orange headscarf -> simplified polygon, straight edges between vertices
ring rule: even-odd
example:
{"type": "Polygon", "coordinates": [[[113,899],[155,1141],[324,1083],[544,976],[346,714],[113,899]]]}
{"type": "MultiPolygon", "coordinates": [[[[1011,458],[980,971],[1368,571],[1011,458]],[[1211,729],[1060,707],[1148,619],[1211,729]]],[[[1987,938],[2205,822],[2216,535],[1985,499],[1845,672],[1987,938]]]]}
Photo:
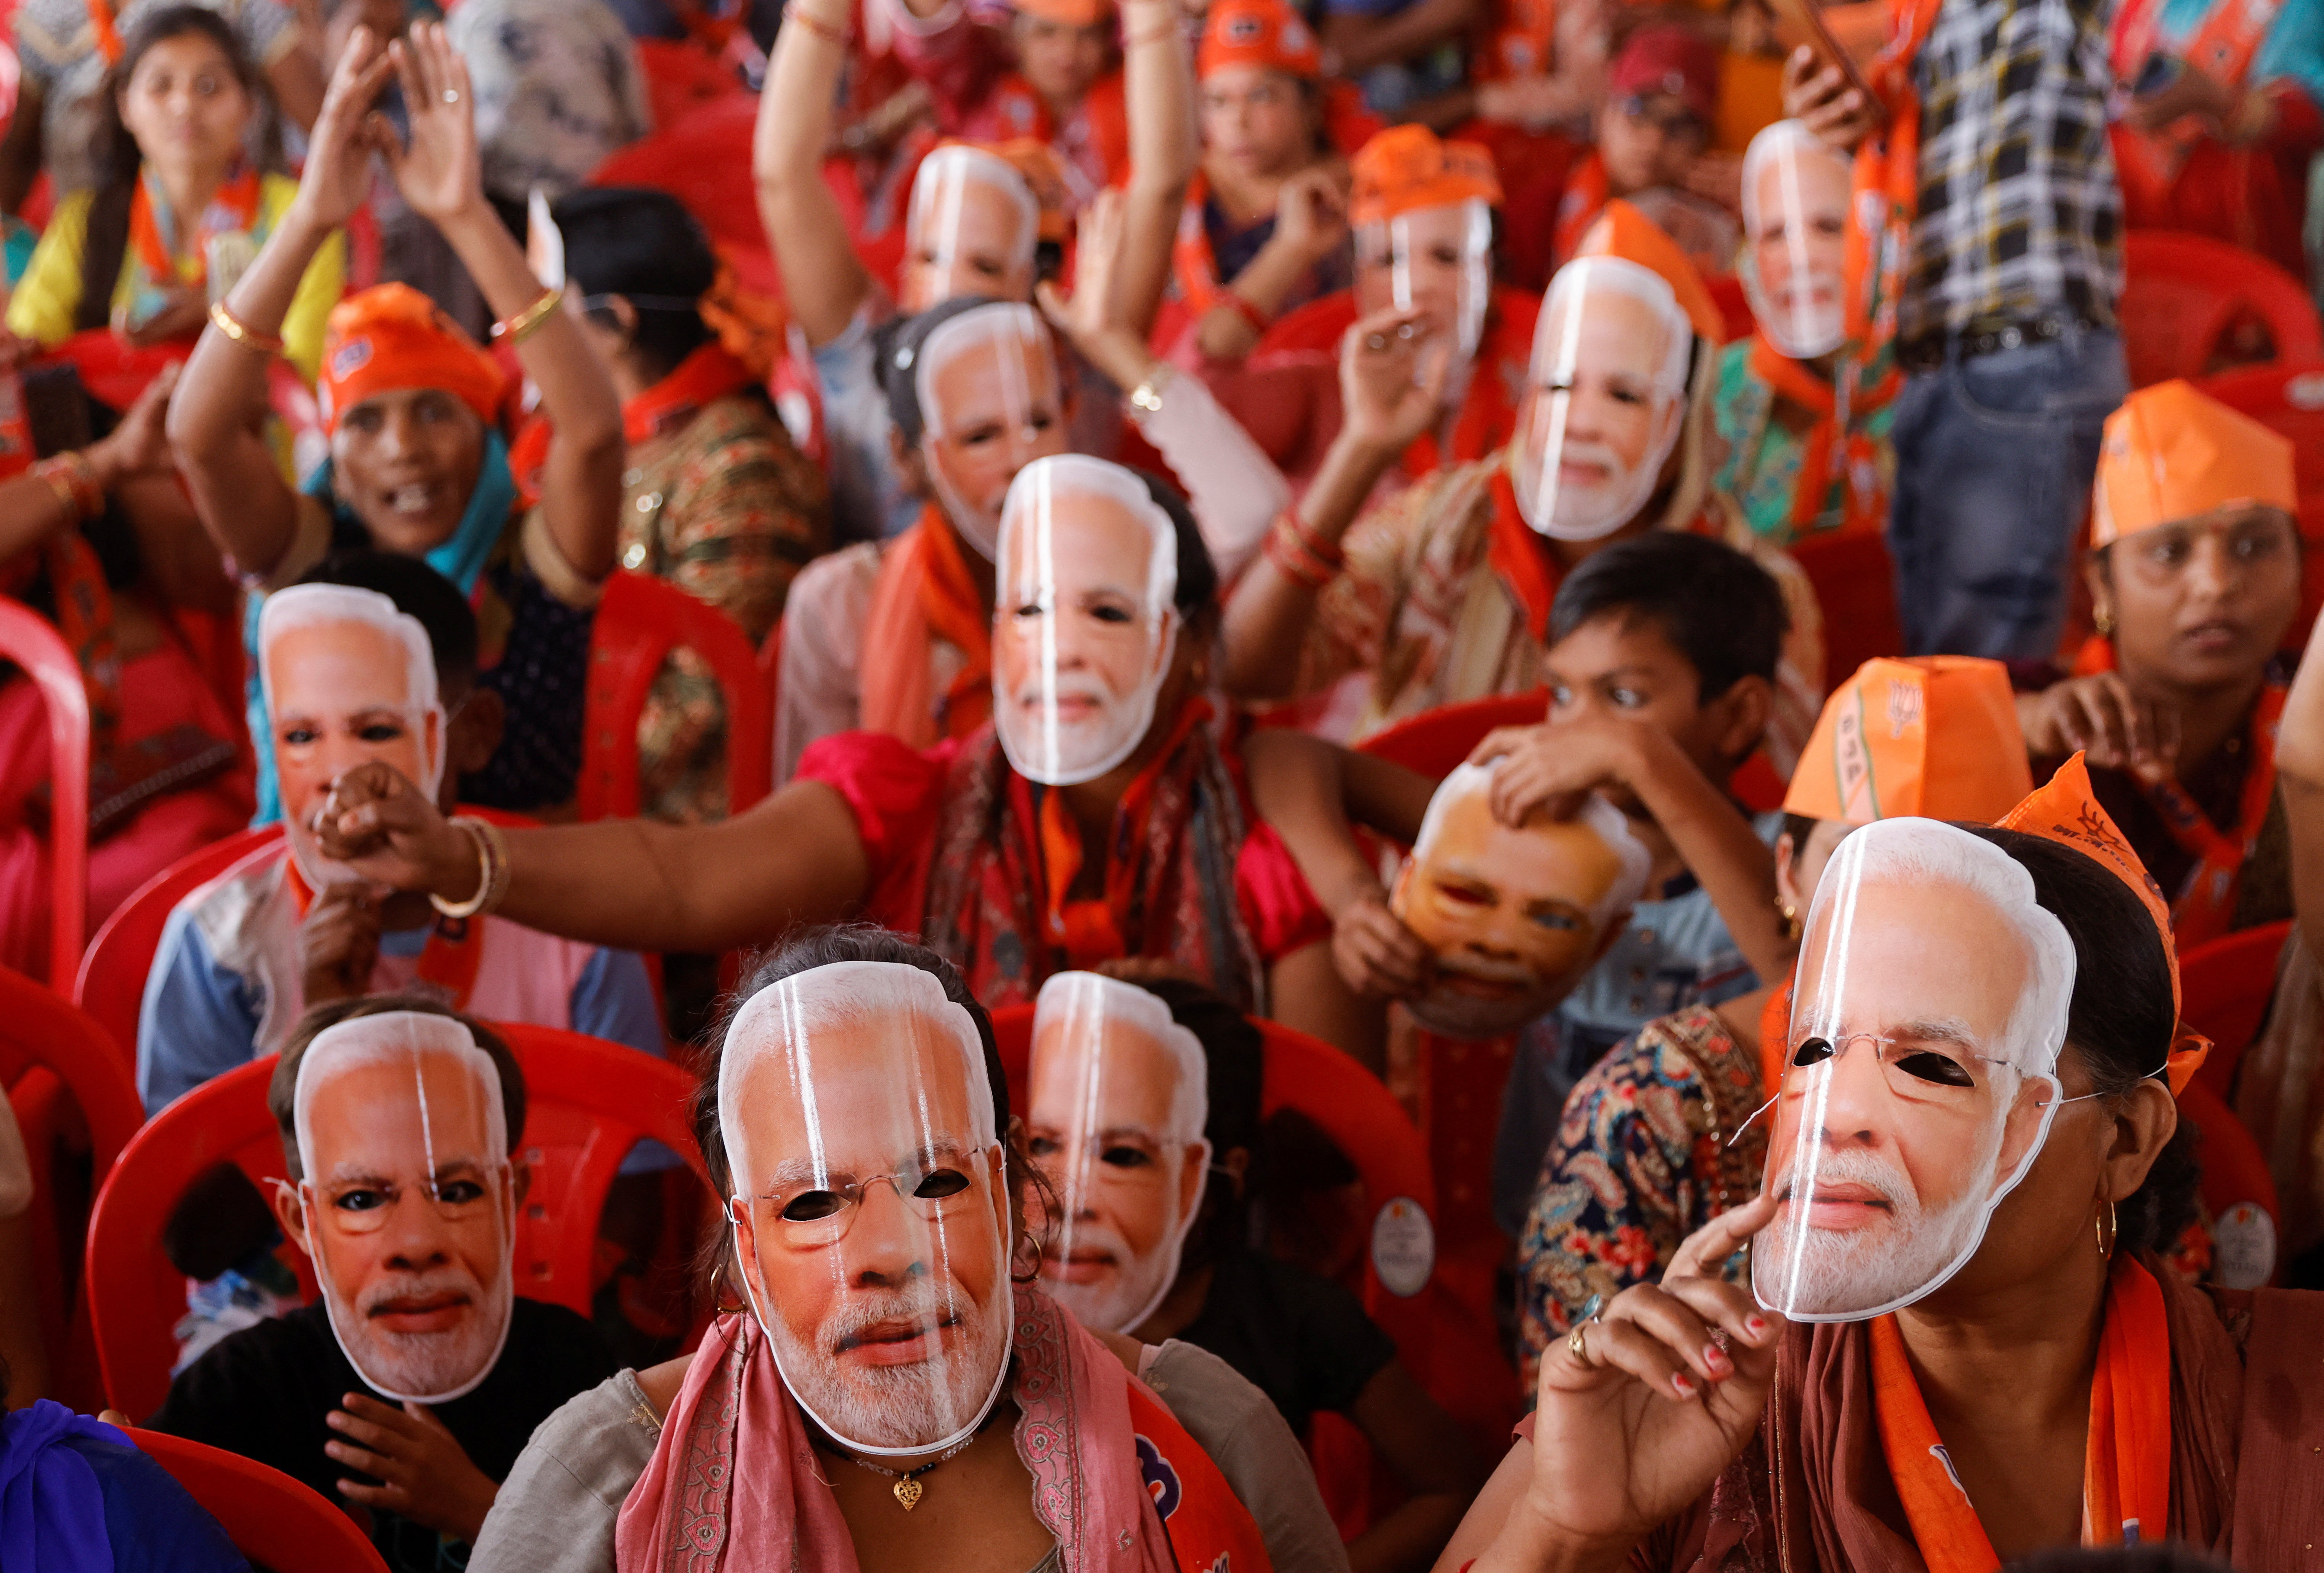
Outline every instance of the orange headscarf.
{"type": "Polygon", "coordinates": [[[1715,346],[1725,337],[1725,319],[1694,264],[1669,235],[1631,204],[1617,199],[1609,201],[1576,246],[1573,257],[1609,256],[1626,259],[1653,271],[1668,282],[1698,337],[1715,346]]]}
{"type": "Polygon", "coordinates": [[[2154,527],[2231,508],[2269,506],[2296,516],[2299,508],[2292,440],[2218,401],[2183,380],[2175,379],[2134,391],[2106,422],[2093,497],[2091,542],[2094,549],[2154,527]]]}
{"type": "Polygon", "coordinates": [[[1386,221],[1414,211],[1477,199],[1499,207],[1503,195],[1490,153],[1480,144],[1460,141],[1441,141],[1425,126],[1406,124],[1382,131],[1367,141],[1351,161],[1352,189],[1349,210],[1350,224],[1360,226],[1386,221]]]}
{"type": "Polygon", "coordinates": [[[1313,31],[1284,0],[1214,0],[1207,14],[1197,60],[1197,77],[1205,78],[1222,68],[1249,65],[1312,80],[1322,77],[1320,45],[1313,31]]]}
{"type": "Polygon", "coordinates": [[[387,283],[365,290],[341,301],[327,317],[318,400],[323,420],[332,430],[348,409],[376,394],[394,390],[432,388],[455,395],[490,427],[497,421],[506,382],[497,363],[425,295],[401,283],[387,283]]]}
{"type": "Polygon", "coordinates": [[[2000,662],[1977,658],[1937,656],[1868,660],[1829,697],[1793,776],[1783,806],[1785,813],[1857,824],[1903,814],[1990,823],[2031,794],[2033,785],[2006,667],[2000,662]]]}

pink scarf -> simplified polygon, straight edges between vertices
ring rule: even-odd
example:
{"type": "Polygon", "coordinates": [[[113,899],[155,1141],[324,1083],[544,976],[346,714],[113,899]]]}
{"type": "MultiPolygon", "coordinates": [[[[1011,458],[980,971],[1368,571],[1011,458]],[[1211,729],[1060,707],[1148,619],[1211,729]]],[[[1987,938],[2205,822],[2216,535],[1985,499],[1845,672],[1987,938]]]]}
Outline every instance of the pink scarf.
{"type": "MultiPolygon", "coordinates": [[[[747,1312],[719,1317],[692,1362],[650,1462],[621,1509],[616,1530],[616,1567],[631,1573],[856,1573],[852,1536],[762,1334],[747,1312]]],[[[1067,1573],[1176,1573],[1178,1564],[1141,1472],[1130,1396],[1134,1381],[1110,1351],[1044,1294],[1020,1288],[1016,1292],[1014,1398],[1020,1412],[1014,1441],[1034,1481],[1034,1510],[1061,1546],[1067,1573]]]]}

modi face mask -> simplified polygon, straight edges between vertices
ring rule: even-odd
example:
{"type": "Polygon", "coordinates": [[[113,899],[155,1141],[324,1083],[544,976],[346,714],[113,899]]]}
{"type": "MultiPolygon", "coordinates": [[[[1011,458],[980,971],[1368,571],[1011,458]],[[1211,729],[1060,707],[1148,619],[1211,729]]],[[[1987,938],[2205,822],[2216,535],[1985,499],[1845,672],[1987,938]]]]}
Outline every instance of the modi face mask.
{"type": "Polygon", "coordinates": [[[1211,1154],[1203,1132],[1207,1115],[1205,1062],[1199,1039],[1175,1021],[1164,1000],[1142,989],[1093,973],[1068,972],[1053,975],[1038,994],[1029,1067],[1029,1149],[1057,1197],[1056,1211],[1045,1221],[1042,1271],[1046,1287],[1087,1327],[1128,1333],[1151,1316],[1176,1283],[1185,1239],[1200,1210],[1211,1154]]]}
{"type": "Polygon", "coordinates": [[[1743,163],[1742,198],[1747,243],[1739,272],[1759,328],[1782,354],[1799,361],[1817,358],[1838,349],[1845,335],[1844,271],[1851,171],[1849,162],[1794,120],[1769,125],[1753,139],[1743,163]]]}
{"type": "Polygon", "coordinates": [[[2062,1095],[2055,1074],[2076,969],[2071,942],[2059,921],[2037,904],[2031,875],[1996,845],[1939,820],[1891,817],[1858,829],[1841,842],[1817,891],[1803,941],[1764,1186],[1778,1210],[1752,1245],[1753,1291],[1761,1303],[1797,1320],[1850,1320],[1880,1315],[1917,1301],[1942,1284],[1977,1252],[1995,1207],[2030,1171],[2062,1095]]]}
{"type": "Polygon", "coordinates": [[[1009,161],[980,147],[953,142],[938,146],[923,160],[915,177],[907,219],[907,251],[899,293],[902,308],[914,314],[951,297],[974,294],[1019,301],[1031,298],[1040,216],[1038,204],[1024,176],[1009,161]]]}
{"type": "Polygon", "coordinates": [[[320,855],[312,822],[337,776],[358,764],[378,759],[394,767],[432,799],[441,782],[447,759],[446,713],[440,702],[432,650],[423,625],[377,592],[333,584],[300,584],[272,593],[262,606],[257,643],[262,692],[282,797],[287,840],[297,868],[311,889],[362,878],[353,869],[320,855]]]}
{"type": "Polygon", "coordinates": [[[1514,491],[1520,511],[1532,529],[1558,540],[1599,540],[1629,521],[1654,494],[1686,419],[1692,326],[1667,281],[1650,269],[1625,259],[1599,256],[1571,262],[1555,275],[1540,312],[1511,463],[1514,491]]]}
{"type": "Polygon", "coordinates": [[[719,1115],[733,1186],[728,1214],[744,1287],[788,1390],[811,1419],[847,1449],[871,1455],[913,1455],[946,1448],[972,1434],[996,1402],[1006,1375],[1014,1314],[1009,1268],[1010,1226],[1004,1164],[981,1039],[973,1020],[930,973],[898,963],[852,961],[829,964],[781,980],[749,998],[729,1027],[718,1074],[719,1115]]]}
{"type": "Polygon", "coordinates": [[[1447,345],[1460,365],[1470,363],[1478,351],[1492,292],[1490,205],[1480,197],[1412,209],[1361,225],[1357,238],[1360,291],[1367,312],[1386,306],[1425,314],[1434,344],[1447,345]]]}
{"type": "Polygon", "coordinates": [[[1571,821],[1538,817],[1520,829],[1497,821],[1489,806],[1491,768],[1465,763],[1444,778],[1431,801],[1417,841],[1391,892],[1391,910],[1432,952],[1435,969],[1427,990],[1406,1002],[1415,1017],[1432,1031],[1463,1038],[1493,1037],[1517,1029],[1556,1005],[1594,962],[1642,891],[1652,860],[1616,808],[1594,796],[1571,821]]]}
{"type": "Polygon", "coordinates": [[[369,1386],[398,1402],[437,1403],[461,1397],[484,1380],[502,1353],[512,1317],[515,1197],[499,1071],[462,1022],[429,1012],[388,1012],[346,1020],[316,1035],[300,1059],[294,1092],[294,1131],[303,1176],[295,1187],[334,1338],[369,1386]]]}
{"type": "Polygon", "coordinates": [[[1049,332],[1030,306],[998,303],[962,312],[936,327],[914,352],[916,395],[925,423],[919,450],[939,501],[962,538],[989,561],[996,554],[1001,505],[1017,474],[1032,459],[1065,453],[1067,439],[1063,382],[1049,332]]]}
{"type": "Polygon", "coordinates": [[[1039,459],[1021,471],[1007,493],[999,537],[998,584],[992,640],[995,724],[1006,755],[1017,773],[1047,785],[1067,786],[1106,774],[1128,758],[1145,736],[1171,665],[1176,635],[1176,529],[1138,474],[1117,465],[1075,454],[1039,459]]]}

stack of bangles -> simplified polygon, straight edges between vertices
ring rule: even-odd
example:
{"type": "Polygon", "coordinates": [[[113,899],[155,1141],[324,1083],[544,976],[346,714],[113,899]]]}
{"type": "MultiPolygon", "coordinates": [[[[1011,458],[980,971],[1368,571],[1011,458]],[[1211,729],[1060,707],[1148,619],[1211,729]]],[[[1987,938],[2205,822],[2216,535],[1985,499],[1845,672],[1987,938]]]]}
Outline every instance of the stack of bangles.
{"type": "Polygon", "coordinates": [[[286,347],[281,336],[263,334],[242,322],[232,315],[222,301],[213,302],[209,308],[209,320],[227,339],[243,347],[270,356],[281,354],[286,347]]]}
{"type": "Polygon", "coordinates": [[[1344,549],[1336,543],[1327,541],[1306,526],[1294,507],[1280,514],[1266,538],[1264,551],[1268,560],[1288,578],[1312,591],[1321,591],[1337,575],[1345,564],[1344,549]]]}
{"type": "Polygon", "coordinates": [[[562,287],[545,288],[537,299],[516,314],[495,322],[491,327],[490,337],[494,343],[505,339],[513,346],[522,345],[537,333],[561,304],[565,292],[562,287]]]}
{"type": "Polygon", "coordinates": [[[89,461],[80,451],[70,451],[37,462],[29,473],[48,486],[67,515],[77,523],[85,523],[103,514],[106,505],[105,492],[89,461]]]}
{"type": "Polygon", "coordinates": [[[437,912],[448,918],[466,919],[494,911],[504,898],[512,879],[512,869],[503,836],[497,826],[472,815],[456,815],[447,823],[466,833],[476,848],[479,870],[475,894],[464,902],[448,902],[431,893],[429,900],[437,912]]]}

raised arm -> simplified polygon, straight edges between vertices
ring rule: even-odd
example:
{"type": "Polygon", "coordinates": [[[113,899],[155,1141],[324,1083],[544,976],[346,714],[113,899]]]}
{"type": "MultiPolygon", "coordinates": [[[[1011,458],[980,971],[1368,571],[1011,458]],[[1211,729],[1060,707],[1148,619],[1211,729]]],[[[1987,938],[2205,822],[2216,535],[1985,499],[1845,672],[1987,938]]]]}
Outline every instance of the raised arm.
{"type": "MultiPolygon", "coordinates": [[[[498,322],[521,321],[543,299],[544,289],[484,195],[468,70],[438,23],[420,23],[406,41],[391,46],[411,123],[408,146],[383,133],[384,152],[399,189],[409,207],[436,225],[476,284],[498,322]]],[[[603,363],[586,341],[575,313],[553,308],[514,336],[517,358],[538,388],[553,432],[543,474],[540,506],[551,537],[569,566],[592,582],[611,575],[617,555],[624,448],[620,400],[603,363]]]]}
{"type": "Polygon", "coordinates": [[[333,233],[348,220],[369,195],[371,160],[383,134],[370,110],[394,66],[367,29],[358,27],[350,37],[315,122],[308,161],[297,196],[259,253],[222,304],[223,319],[236,331],[228,333],[215,314],[189,357],[168,410],[167,435],[206,530],[242,572],[263,576],[281,561],[295,537],[299,499],[282,478],[263,433],[269,361],[309,265],[333,233]]]}
{"type": "Polygon", "coordinates": [[[1115,315],[1142,338],[1148,335],[1171,275],[1171,258],[1181,212],[1197,161],[1193,63],[1181,24],[1178,0],[1124,0],[1120,9],[1125,41],[1124,69],[1130,165],[1128,179],[1123,248],[1113,282],[1115,315]]]}
{"type": "Polygon", "coordinates": [[[2312,954],[2324,958],[2324,656],[2318,653],[2324,640],[2310,639],[2288,695],[2279,728],[2276,752],[2277,776],[2284,804],[2291,840],[2292,891],[2301,932],[2312,954]]]}
{"type": "MultiPolygon", "coordinates": [[[[836,788],[814,781],[793,783],[746,813],[716,824],[689,827],[623,820],[506,832],[510,878],[497,914],[542,932],[599,945],[641,950],[712,952],[769,942],[793,925],[835,920],[852,915],[869,890],[870,864],[852,812],[836,788]]],[[[477,895],[482,877],[477,844],[466,832],[448,823],[427,796],[391,767],[372,762],[340,777],[317,823],[327,853],[396,888],[423,890],[455,904],[477,895]]]]}
{"type": "Polygon", "coordinates": [[[872,279],[854,253],[837,201],[823,179],[821,166],[832,133],[832,106],[844,61],[851,16],[848,0],[791,0],[770,59],[752,143],[752,170],[761,221],[774,253],[789,311],[813,348],[843,334],[871,291],[872,279]]]}

